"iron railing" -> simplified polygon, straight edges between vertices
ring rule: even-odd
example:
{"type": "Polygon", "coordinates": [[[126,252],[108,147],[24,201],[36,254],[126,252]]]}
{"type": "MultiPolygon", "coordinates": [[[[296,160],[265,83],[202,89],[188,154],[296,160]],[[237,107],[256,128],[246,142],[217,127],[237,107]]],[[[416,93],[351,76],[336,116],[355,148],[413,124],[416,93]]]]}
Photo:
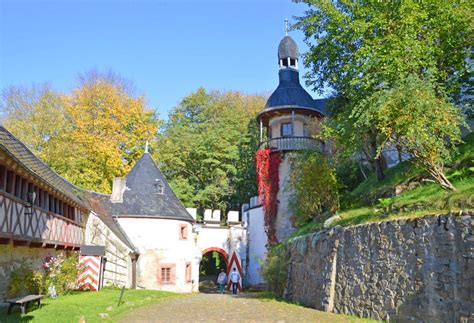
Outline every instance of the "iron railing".
{"type": "Polygon", "coordinates": [[[312,138],[308,137],[298,137],[294,136],[292,137],[286,137],[274,138],[264,142],[260,143],[260,148],[273,148],[279,151],[304,150],[308,150],[323,151],[324,145],[322,141],[312,138]]]}

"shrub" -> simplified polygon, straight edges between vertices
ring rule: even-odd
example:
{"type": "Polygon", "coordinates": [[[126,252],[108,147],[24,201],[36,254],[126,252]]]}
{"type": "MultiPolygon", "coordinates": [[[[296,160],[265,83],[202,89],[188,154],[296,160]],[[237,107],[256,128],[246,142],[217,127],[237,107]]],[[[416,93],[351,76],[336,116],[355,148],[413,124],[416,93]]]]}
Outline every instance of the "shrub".
{"type": "Polygon", "coordinates": [[[46,257],[43,262],[43,266],[45,277],[45,286],[46,290],[50,285],[54,286],[58,295],[62,295],[67,294],[77,287],[77,279],[80,268],[79,267],[77,254],[73,254],[69,256],[65,256],[61,254],[57,257],[51,256],[46,257]]]}
{"type": "Polygon", "coordinates": [[[283,296],[287,281],[288,268],[289,262],[289,256],[287,251],[284,245],[281,244],[274,247],[269,251],[265,260],[262,265],[261,272],[262,276],[266,282],[267,290],[274,293],[277,297],[283,297],[283,296]]]}
{"type": "Polygon", "coordinates": [[[39,271],[32,270],[31,262],[23,261],[18,268],[17,268],[11,273],[10,280],[8,288],[8,293],[10,297],[16,297],[28,294],[38,294],[43,291],[44,287],[43,280],[43,274],[39,271]]]}
{"type": "Polygon", "coordinates": [[[296,226],[299,227],[313,220],[321,223],[327,218],[339,209],[339,200],[338,185],[335,170],[328,159],[320,153],[307,151],[293,155],[291,162],[291,172],[289,186],[293,192],[293,197],[290,206],[295,213],[296,226]]]}

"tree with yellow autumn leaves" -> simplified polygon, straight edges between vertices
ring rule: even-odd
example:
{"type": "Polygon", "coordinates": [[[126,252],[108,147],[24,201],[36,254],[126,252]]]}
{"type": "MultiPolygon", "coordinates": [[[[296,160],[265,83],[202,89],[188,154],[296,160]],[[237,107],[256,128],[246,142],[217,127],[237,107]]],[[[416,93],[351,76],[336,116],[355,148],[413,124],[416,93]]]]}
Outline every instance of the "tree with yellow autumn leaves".
{"type": "Polygon", "coordinates": [[[94,76],[96,77],[83,79],[80,85],[68,94],[59,94],[46,85],[38,87],[25,88],[11,87],[4,92],[3,101],[4,125],[36,154],[58,173],[80,187],[105,193],[110,192],[112,178],[126,174],[141,155],[145,141],[156,137],[159,125],[159,121],[154,111],[147,107],[143,97],[130,95],[123,85],[105,76],[94,76]]]}

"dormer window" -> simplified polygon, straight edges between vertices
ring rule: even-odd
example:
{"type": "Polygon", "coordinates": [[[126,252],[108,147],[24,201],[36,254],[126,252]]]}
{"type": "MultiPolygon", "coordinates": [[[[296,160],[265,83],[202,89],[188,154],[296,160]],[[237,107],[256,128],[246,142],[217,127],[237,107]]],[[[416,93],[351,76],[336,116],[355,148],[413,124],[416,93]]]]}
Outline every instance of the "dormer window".
{"type": "Polygon", "coordinates": [[[160,195],[164,194],[164,185],[162,181],[158,179],[156,179],[156,182],[154,186],[155,186],[157,194],[162,194],[160,195]]]}
{"type": "Polygon", "coordinates": [[[292,123],[284,123],[282,124],[281,125],[281,136],[283,137],[292,136],[293,134],[292,123]]]}

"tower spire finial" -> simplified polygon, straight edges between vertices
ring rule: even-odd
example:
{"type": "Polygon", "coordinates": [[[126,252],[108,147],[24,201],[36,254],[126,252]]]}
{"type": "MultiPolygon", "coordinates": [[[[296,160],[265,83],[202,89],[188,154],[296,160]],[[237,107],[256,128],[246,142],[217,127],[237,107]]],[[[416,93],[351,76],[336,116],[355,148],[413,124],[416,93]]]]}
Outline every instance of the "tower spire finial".
{"type": "Polygon", "coordinates": [[[147,139],[145,149],[145,153],[149,153],[149,146],[148,141],[147,139]]]}
{"type": "Polygon", "coordinates": [[[285,36],[288,36],[288,28],[289,30],[288,25],[288,20],[286,17],[285,22],[285,36]]]}

